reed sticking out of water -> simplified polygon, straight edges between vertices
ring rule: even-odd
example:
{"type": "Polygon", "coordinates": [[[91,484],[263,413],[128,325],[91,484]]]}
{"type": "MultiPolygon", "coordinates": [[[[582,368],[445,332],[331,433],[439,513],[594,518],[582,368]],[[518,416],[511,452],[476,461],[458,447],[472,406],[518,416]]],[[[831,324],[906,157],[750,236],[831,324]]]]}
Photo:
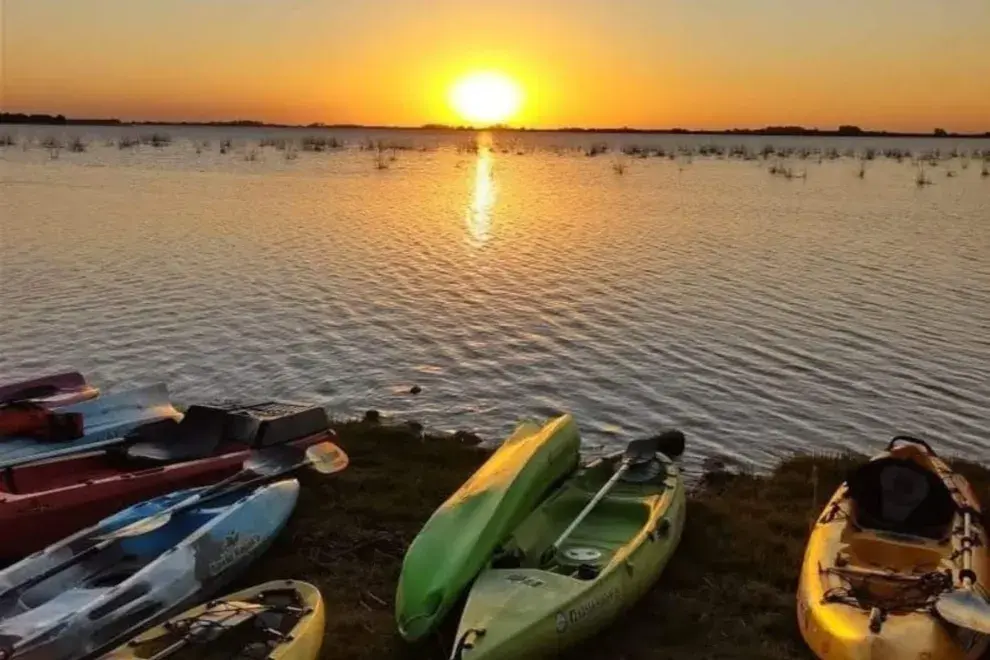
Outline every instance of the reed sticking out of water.
{"type": "Polygon", "coordinates": [[[303,151],[321,152],[329,150],[337,150],[344,147],[344,142],[336,137],[330,136],[304,136],[301,141],[303,151]]]}
{"type": "Polygon", "coordinates": [[[154,132],[156,133],[141,135],[140,139],[141,144],[146,144],[158,148],[163,148],[171,144],[172,140],[171,136],[166,133],[162,133],[154,132]]]}
{"type": "Polygon", "coordinates": [[[990,177],[990,168],[988,168],[988,160],[984,160],[982,164],[981,177],[990,177]]]}
{"type": "Polygon", "coordinates": [[[232,142],[229,138],[221,142],[219,152],[222,156],[228,153],[232,146],[232,142]]]}
{"type": "Polygon", "coordinates": [[[123,136],[118,139],[117,145],[120,150],[136,147],[140,142],[138,139],[132,136],[123,136]]]}
{"type": "Polygon", "coordinates": [[[298,151],[296,145],[293,143],[289,143],[286,147],[284,151],[284,156],[287,161],[295,160],[298,156],[298,151]]]}
{"type": "Polygon", "coordinates": [[[925,172],[923,163],[919,163],[915,181],[917,187],[923,187],[927,185],[931,185],[932,182],[925,172]]]}
{"type": "Polygon", "coordinates": [[[616,175],[622,175],[626,172],[627,164],[623,160],[617,159],[612,164],[612,168],[616,175]]]}
{"type": "Polygon", "coordinates": [[[807,171],[803,170],[799,172],[795,172],[790,166],[785,166],[782,162],[778,160],[768,170],[771,175],[778,176],[789,180],[796,179],[807,179],[807,171]]]}
{"type": "Polygon", "coordinates": [[[866,163],[865,159],[861,159],[859,164],[859,168],[857,174],[858,178],[863,179],[865,178],[866,168],[866,163]]]}
{"type": "Polygon", "coordinates": [[[14,146],[15,142],[14,138],[8,134],[0,134],[0,147],[14,146]]]}
{"type": "Polygon", "coordinates": [[[43,138],[40,144],[42,148],[53,150],[59,150],[63,148],[63,144],[60,139],[54,136],[47,136],[43,138]]]}
{"type": "Polygon", "coordinates": [[[244,156],[244,160],[248,162],[254,162],[258,160],[258,149],[253,148],[247,151],[246,151],[244,156]]]}
{"type": "Polygon", "coordinates": [[[603,142],[597,142],[599,143],[594,143],[585,148],[584,152],[587,157],[593,157],[602,154],[606,153],[608,150],[608,145],[603,142]]]}
{"type": "Polygon", "coordinates": [[[377,149],[375,153],[375,158],[374,162],[376,170],[384,170],[388,169],[390,165],[390,161],[387,157],[387,152],[381,149],[377,149]]]}
{"type": "Polygon", "coordinates": [[[77,153],[84,153],[87,149],[87,144],[78,136],[73,138],[70,142],[68,147],[70,152],[77,153]]]}

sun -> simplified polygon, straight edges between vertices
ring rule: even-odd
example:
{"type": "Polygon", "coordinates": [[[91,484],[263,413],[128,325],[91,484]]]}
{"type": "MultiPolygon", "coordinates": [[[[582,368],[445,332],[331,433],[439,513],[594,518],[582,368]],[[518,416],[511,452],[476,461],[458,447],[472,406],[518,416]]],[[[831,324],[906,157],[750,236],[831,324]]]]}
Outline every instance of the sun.
{"type": "Polygon", "coordinates": [[[472,123],[490,124],[507,122],[517,114],[522,104],[522,92],[520,86],[511,78],[503,74],[495,72],[476,72],[468,75],[458,80],[452,87],[450,93],[450,101],[453,108],[461,118],[472,123]]]}

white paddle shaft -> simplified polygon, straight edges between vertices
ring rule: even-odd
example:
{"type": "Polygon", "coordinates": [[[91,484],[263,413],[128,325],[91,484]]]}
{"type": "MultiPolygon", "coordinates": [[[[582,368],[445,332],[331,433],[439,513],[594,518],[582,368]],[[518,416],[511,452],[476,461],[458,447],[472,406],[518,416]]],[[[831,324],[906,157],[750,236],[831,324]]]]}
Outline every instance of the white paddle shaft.
{"type": "Polygon", "coordinates": [[[563,543],[607,493],[629,468],[631,464],[631,460],[625,459],[613,475],[564,531],[553,544],[554,551],[557,551],[563,543]]]}

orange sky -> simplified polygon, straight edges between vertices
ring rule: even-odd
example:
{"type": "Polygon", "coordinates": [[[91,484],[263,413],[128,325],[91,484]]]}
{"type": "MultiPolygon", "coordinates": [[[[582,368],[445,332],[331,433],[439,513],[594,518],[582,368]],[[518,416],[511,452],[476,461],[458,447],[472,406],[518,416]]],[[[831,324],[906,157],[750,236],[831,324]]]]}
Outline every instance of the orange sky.
{"type": "Polygon", "coordinates": [[[514,123],[535,127],[606,126],[718,128],[790,124],[831,127],[845,122],[873,128],[929,131],[936,126],[959,131],[990,131],[990,0],[578,0],[479,2],[455,0],[4,0],[2,109],[130,119],[209,120],[241,118],[290,123],[316,122],[409,125],[462,122],[448,106],[448,87],[460,76],[477,69],[500,70],[520,81],[526,101],[514,123]]]}

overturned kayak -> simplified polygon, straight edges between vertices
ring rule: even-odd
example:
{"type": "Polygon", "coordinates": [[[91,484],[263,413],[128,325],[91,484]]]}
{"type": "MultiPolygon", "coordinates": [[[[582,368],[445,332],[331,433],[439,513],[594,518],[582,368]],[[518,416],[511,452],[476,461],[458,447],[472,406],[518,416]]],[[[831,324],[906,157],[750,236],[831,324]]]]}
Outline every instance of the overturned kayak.
{"type": "Polygon", "coordinates": [[[523,423],[468,481],[436,510],[409,547],[404,559],[397,591],[396,617],[400,633],[406,640],[416,640],[433,631],[489,559],[495,549],[506,537],[561,480],[576,469],[579,461],[580,440],[576,424],[569,414],[552,420],[542,427],[529,423],[523,423]]]}
{"type": "Polygon", "coordinates": [[[621,456],[606,457],[579,471],[514,529],[487,569],[480,573],[470,591],[458,629],[452,660],[516,660],[554,656],[604,627],[638,599],[658,578],[680,541],[685,519],[686,493],[679,469],[666,454],[656,453],[636,467],[622,472],[621,456]]]}
{"type": "Polygon", "coordinates": [[[170,419],[145,427],[131,438],[133,444],[110,451],[90,453],[12,467],[0,473],[0,560],[15,560],[57,541],[129,505],[176,489],[207,485],[238,472],[251,450],[278,444],[291,444],[302,448],[336,438],[323,408],[299,404],[274,402],[246,407],[191,406],[180,423],[170,419]]]}
{"type": "Polygon", "coordinates": [[[293,580],[279,580],[258,585],[199,605],[142,634],[104,656],[102,660],[160,660],[186,658],[205,660],[233,658],[252,658],[274,660],[316,660],[321,647],[325,621],[324,604],[319,590],[311,584],[293,580]]]}
{"type": "Polygon", "coordinates": [[[797,596],[797,616],[800,630],[809,647],[820,657],[841,660],[893,659],[902,660],[961,660],[979,658],[987,647],[988,637],[945,620],[939,612],[952,616],[952,610],[943,607],[955,598],[990,587],[990,567],[986,533],[980,521],[979,503],[967,481],[933,453],[925,442],[902,436],[892,439],[887,451],[857,469],[832,497],[811,532],[804,559],[797,596]]]}
{"type": "Polygon", "coordinates": [[[172,405],[167,388],[163,383],[107,395],[94,400],[59,408],[57,414],[62,415],[79,415],[82,421],[82,436],[76,439],[64,441],[46,441],[30,438],[5,438],[0,441],[0,469],[35,461],[46,460],[72,454],[96,450],[121,443],[127,433],[142,425],[165,419],[180,419],[181,415],[172,405]]]}
{"type": "Polygon", "coordinates": [[[42,376],[23,381],[0,384],[0,406],[14,402],[29,402],[49,408],[55,408],[93,399],[99,395],[99,390],[88,383],[80,372],[65,372],[42,376]]]}
{"type": "Polygon", "coordinates": [[[297,480],[289,479],[246,490],[236,491],[174,514],[144,533],[116,538],[109,535],[185,500],[197,491],[179,491],[127,509],[0,572],[0,658],[74,660],[114,647],[133,635],[217,591],[264,551],[286,523],[295,505],[299,488],[297,480]]]}

